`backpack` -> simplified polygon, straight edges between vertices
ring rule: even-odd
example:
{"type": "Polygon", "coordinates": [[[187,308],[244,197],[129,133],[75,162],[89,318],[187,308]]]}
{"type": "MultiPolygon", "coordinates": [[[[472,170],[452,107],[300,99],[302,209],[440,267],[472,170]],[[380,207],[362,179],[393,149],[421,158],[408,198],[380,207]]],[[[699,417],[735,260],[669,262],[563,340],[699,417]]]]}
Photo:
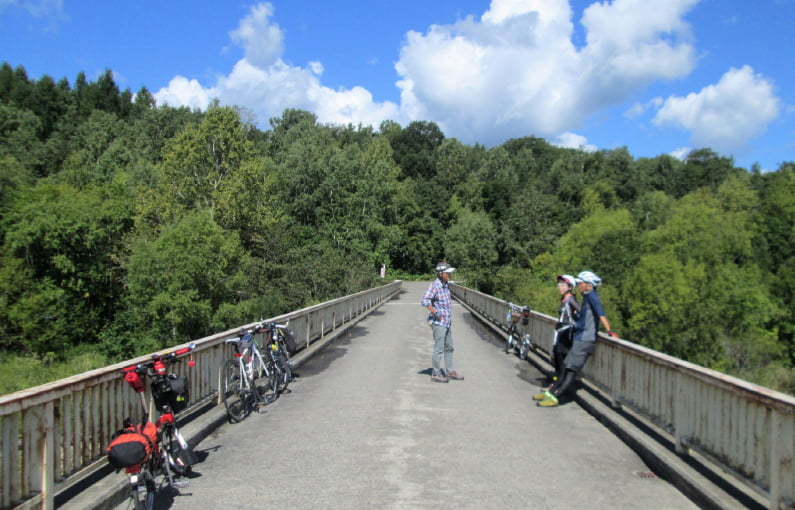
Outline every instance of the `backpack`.
{"type": "Polygon", "coordinates": [[[153,452],[157,439],[157,428],[154,423],[148,422],[142,425],[135,423],[114,434],[112,440],[107,449],[107,457],[110,464],[116,469],[127,468],[137,466],[145,462],[153,452]]]}

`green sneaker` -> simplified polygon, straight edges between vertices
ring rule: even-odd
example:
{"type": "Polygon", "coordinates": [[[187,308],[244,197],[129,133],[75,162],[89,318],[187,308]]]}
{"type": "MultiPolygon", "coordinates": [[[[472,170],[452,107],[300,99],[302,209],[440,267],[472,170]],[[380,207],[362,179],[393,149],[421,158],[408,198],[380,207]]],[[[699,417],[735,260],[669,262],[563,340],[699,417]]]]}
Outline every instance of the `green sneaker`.
{"type": "Polygon", "coordinates": [[[553,395],[547,391],[543,391],[543,392],[533,395],[532,399],[535,401],[541,401],[546,399],[553,395]]]}
{"type": "Polygon", "coordinates": [[[549,395],[549,397],[537,403],[537,406],[544,407],[557,407],[559,404],[558,399],[553,395],[549,395]]]}

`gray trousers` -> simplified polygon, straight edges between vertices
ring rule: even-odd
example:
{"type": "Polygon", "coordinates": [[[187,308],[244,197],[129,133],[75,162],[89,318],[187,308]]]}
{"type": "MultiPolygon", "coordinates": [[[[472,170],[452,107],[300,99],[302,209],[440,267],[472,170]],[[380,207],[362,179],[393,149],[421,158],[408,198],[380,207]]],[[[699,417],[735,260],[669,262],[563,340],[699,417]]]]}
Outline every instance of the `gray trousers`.
{"type": "Polygon", "coordinates": [[[451,328],[436,325],[432,325],[434,344],[432,359],[432,371],[433,375],[439,375],[441,372],[441,364],[442,356],[444,356],[445,368],[448,373],[453,371],[453,341],[451,332],[451,328]]]}

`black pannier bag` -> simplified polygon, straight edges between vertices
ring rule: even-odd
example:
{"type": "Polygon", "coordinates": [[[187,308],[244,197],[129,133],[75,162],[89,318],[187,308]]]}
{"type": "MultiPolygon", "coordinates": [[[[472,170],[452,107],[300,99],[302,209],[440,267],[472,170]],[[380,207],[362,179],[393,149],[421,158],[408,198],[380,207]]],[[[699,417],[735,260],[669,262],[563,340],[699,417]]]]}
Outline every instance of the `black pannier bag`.
{"type": "Polygon", "coordinates": [[[297,342],[294,334],[291,330],[287,329],[282,330],[285,346],[289,354],[293,354],[298,351],[298,347],[297,342]]]}
{"type": "Polygon", "coordinates": [[[189,402],[189,382],[186,376],[178,376],[174,374],[169,374],[168,379],[159,383],[154,381],[152,384],[152,394],[155,404],[158,409],[162,409],[164,406],[168,406],[171,410],[175,414],[185,409],[189,402]]]}

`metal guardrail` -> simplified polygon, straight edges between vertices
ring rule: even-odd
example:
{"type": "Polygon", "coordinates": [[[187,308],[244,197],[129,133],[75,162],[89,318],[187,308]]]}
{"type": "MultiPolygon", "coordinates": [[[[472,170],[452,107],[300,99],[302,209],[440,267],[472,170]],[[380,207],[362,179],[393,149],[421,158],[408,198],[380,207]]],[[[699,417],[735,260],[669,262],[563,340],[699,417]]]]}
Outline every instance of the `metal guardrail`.
{"type": "MultiPolygon", "coordinates": [[[[614,407],[626,405],[655,423],[670,434],[680,455],[686,456],[692,448],[743,479],[752,488],[769,500],[769,509],[792,508],[795,497],[795,398],[658,352],[627,341],[600,335],[596,349],[584,370],[585,377],[611,397],[614,407]]],[[[451,283],[452,294],[487,320],[505,329],[506,301],[451,283]]],[[[531,312],[529,328],[533,344],[549,355],[551,351],[556,319],[537,312],[531,312]]]]}
{"type": "MultiPolygon", "coordinates": [[[[144,356],[117,364],[0,397],[0,433],[2,437],[2,449],[0,453],[0,508],[54,508],[54,497],[59,487],[102,458],[113,433],[122,428],[122,421],[127,416],[140,415],[140,402],[136,394],[128,388],[120,372],[121,368],[149,359],[144,356]]],[[[403,282],[395,281],[386,285],[326,302],[267,320],[281,322],[288,319],[298,341],[306,348],[389,299],[400,290],[403,282]]],[[[186,363],[174,364],[175,372],[189,376],[192,407],[205,404],[217,394],[219,365],[230,355],[223,341],[251,323],[194,341],[196,345],[193,354],[196,365],[189,369],[186,363]]]]}

